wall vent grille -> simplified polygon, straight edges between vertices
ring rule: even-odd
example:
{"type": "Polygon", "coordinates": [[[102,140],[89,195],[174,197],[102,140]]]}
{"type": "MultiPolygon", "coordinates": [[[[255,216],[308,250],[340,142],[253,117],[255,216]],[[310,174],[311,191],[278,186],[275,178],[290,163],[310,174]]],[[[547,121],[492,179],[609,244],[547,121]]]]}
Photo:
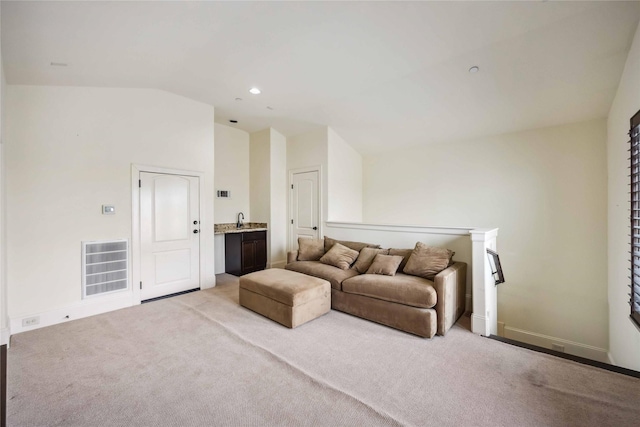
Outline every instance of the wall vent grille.
{"type": "Polygon", "coordinates": [[[129,276],[128,271],[128,240],[116,240],[112,241],[96,241],[82,242],[82,294],[83,299],[120,291],[128,289],[128,280],[129,276]]]}

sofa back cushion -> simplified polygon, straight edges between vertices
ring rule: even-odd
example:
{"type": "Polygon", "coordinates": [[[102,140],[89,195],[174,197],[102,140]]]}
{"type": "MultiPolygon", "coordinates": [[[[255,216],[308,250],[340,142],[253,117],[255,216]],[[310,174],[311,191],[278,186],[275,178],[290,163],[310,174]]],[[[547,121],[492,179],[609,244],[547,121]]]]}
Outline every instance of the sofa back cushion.
{"type": "Polygon", "coordinates": [[[399,266],[403,259],[403,257],[396,255],[391,255],[377,254],[374,259],[372,264],[366,272],[366,274],[377,274],[390,276],[394,276],[399,266]]]}
{"type": "Polygon", "coordinates": [[[329,251],[336,243],[340,243],[342,245],[359,252],[365,247],[376,248],[380,248],[380,245],[360,242],[346,241],[337,240],[324,236],[324,245],[325,253],[329,251]]]}
{"type": "Polygon", "coordinates": [[[403,260],[399,266],[397,272],[401,273],[404,269],[409,258],[413,251],[413,249],[395,249],[391,248],[393,249],[389,249],[389,255],[398,255],[403,257],[403,260]]]}
{"type": "Polygon", "coordinates": [[[285,269],[302,273],[327,280],[331,283],[331,288],[338,290],[342,290],[342,282],[347,279],[358,275],[358,272],[354,269],[341,270],[341,269],[315,261],[296,261],[286,265],[285,269]]]}
{"type": "Polygon", "coordinates": [[[325,254],[324,245],[324,239],[317,239],[298,237],[298,252],[297,261],[318,261],[325,254]]]}
{"type": "Polygon", "coordinates": [[[431,247],[421,242],[417,242],[415,247],[404,268],[404,273],[407,274],[425,278],[431,280],[441,271],[447,268],[455,252],[445,248],[431,247]]]}
{"type": "Polygon", "coordinates": [[[352,263],[355,261],[359,254],[359,252],[355,250],[349,248],[339,243],[337,243],[320,258],[320,262],[326,264],[345,270],[349,269],[352,263]]]}
{"type": "Polygon", "coordinates": [[[365,274],[373,262],[374,258],[379,254],[388,255],[388,249],[380,249],[365,247],[360,251],[357,259],[353,267],[361,274],[365,274]]]}

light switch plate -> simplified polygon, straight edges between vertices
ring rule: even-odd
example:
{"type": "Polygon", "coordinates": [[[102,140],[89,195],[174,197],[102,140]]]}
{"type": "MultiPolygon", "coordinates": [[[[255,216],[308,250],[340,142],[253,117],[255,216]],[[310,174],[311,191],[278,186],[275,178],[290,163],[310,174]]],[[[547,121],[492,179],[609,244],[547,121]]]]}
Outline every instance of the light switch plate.
{"type": "Polygon", "coordinates": [[[114,215],[115,213],[115,206],[111,205],[102,205],[102,214],[105,215],[114,215]]]}

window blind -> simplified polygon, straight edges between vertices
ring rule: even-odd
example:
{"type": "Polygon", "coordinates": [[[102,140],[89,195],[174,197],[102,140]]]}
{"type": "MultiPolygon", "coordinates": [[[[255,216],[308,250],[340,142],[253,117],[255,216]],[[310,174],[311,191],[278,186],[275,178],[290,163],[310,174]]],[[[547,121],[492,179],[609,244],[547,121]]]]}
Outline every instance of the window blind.
{"type": "Polygon", "coordinates": [[[640,110],[631,118],[630,135],[630,169],[631,187],[630,192],[631,208],[630,212],[631,226],[631,266],[630,295],[631,316],[632,320],[640,327],[640,110]]]}

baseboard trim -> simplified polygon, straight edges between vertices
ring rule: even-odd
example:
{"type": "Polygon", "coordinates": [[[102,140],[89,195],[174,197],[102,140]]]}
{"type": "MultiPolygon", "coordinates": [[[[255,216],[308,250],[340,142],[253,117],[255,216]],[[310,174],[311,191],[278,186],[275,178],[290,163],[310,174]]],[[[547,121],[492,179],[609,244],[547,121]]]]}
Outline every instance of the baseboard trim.
{"type": "Polygon", "coordinates": [[[206,283],[201,280],[200,287],[198,288],[202,290],[207,289],[213,288],[216,286],[216,282],[215,273],[213,277],[208,283],[206,283]]]}
{"type": "Polygon", "coordinates": [[[633,370],[586,358],[552,350],[542,347],[521,342],[506,338],[491,335],[489,338],[501,342],[530,350],[535,351],[565,359],[614,372],[625,375],[637,378],[640,378],[640,372],[633,370]]]}
{"type": "Polygon", "coordinates": [[[612,365],[617,365],[614,358],[613,357],[610,351],[608,354],[609,363],[612,365]]]}
{"type": "Polygon", "coordinates": [[[271,263],[270,268],[284,268],[287,263],[287,261],[285,260],[280,260],[282,261],[278,261],[271,263]]]}
{"type": "Polygon", "coordinates": [[[497,335],[501,337],[504,337],[504,333],[505,323],[500,321],[498,321],[497,324],[497,335]]]}
{"type": "Polygon", "coordinates": [[[4,329],[0,329],[0,345],[5,345],[9,346],[10,342],[10,332],[9,328],[2,328],[4,329]]]}
{"type": "Polygon", "coordinates": [[[608,350],[601,348],[568,340],[546,335],[507,326],[504,326],[504,333],[503,337],[512,340],[521,342],[543,348],[551,349],[553,344],[559,344],[564,346],[565,352],[556,352],[562,354],[568,354],[608,364],[610,360],[608,350]]]}
{"type": "Polygon", "coordinates": [[[10,335],[66,322],[70,320],[74,320],[124,308],[134,305],[132,301],[132,296],[129,291],[120,295],[102,299],[84,300],[61,308],[39,313],[34,313],[17,317],[10,317],[10,335]],[[22,326],[22,320],[26,318],[36,317],[39,316],[39,323],[31,326],[22,326]]]}
{"type": "Polygon", "coordinates": [[[485,329],[486,325],[485,322],[485,318],[484,316],[480,316],[472,313],[471,316],[471,329],[473,333],[476,333],[485,336],[485,329]]]}

